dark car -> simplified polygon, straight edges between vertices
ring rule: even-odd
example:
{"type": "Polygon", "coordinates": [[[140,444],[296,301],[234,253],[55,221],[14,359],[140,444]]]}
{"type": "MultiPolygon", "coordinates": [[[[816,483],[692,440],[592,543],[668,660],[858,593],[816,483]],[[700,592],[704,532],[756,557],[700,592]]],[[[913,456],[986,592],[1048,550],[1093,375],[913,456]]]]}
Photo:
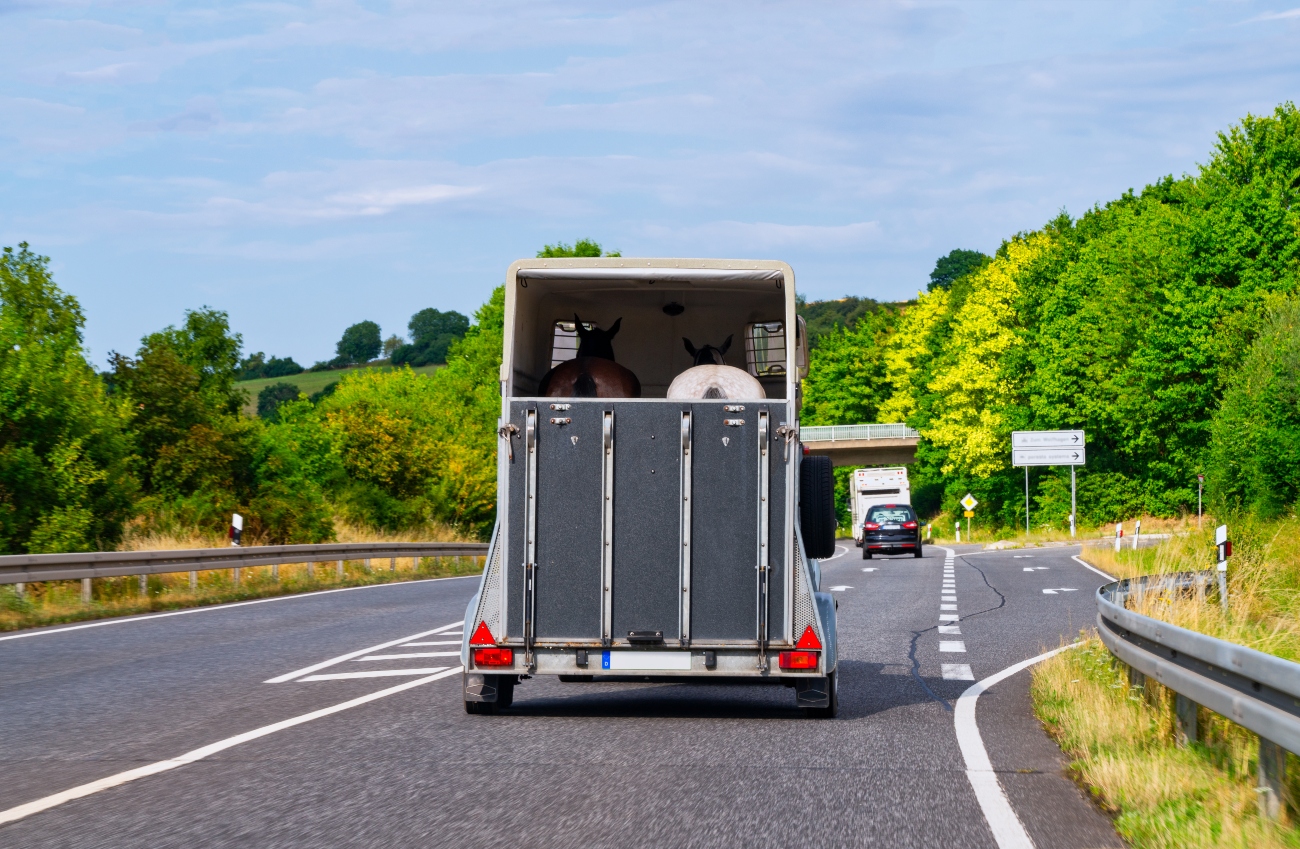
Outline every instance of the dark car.
{"type": "Polygon", "coordinates": [[[863,526],[863,559],[871,559],[874,553],[912,553],[915,558],[922,558],[922,543],[919,523],[910,505],[904,504],[883,504],[869,508],[863,526]]]}

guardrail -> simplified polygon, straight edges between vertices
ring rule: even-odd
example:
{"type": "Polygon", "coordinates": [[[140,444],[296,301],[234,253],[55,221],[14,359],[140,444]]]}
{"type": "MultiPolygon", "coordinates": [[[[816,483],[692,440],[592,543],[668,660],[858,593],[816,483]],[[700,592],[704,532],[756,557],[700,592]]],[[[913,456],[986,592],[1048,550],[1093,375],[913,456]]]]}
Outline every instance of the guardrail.
{"type": "Polygon", "coordinates": [[[1281,816],[1287,751],[1300,753],[1300,664],[1161,621],[1127,609],[1127,599],[1155,592],[1204,594],[1214,584],[1213,571],[1154,576],[1122,580],[1101,587],[1097,594],[1098,628],[1101,639],[1114,656],[1129,667],[1130,685],[1145,687],[1147,678],[1157,681],[1176,693],[1175,710],[1180,744],[1197,738],[1197,705],[1201,705],[1259,735],[1258,775],[1262,809],[1268,817],[1281,816]]]}
{"type": "Polygon", "coordinates": [[[240,569],[246,567],[335,561],[340,579],[345,561],[365,561],[368,568],[370,559],[389,558],[393,568],[397,558],[450,557],[485,557],[489,548],[486,543],[413,542],[409,543],[335,543],[308,545],[260,546],[161,551],[70,553],[0,556],[0,585],[17,584],[20,592],[27,583],[60,580],[82,580],[82,598],[89,601],[91,579],[139,575],[143,581],[151,574],[189,572],[191,587],[196,585],[198,571],[232,569],[237,583],[240,569]]]}
{"type": "Polygon", "coordinates": [[[857,440],[919,438],[920,435],[918,431],[903,424],[857,424],[855,425],[827,426],[805,426],[800,428],[800,440],[804,443],[826,441],[831,442],[857,440]]]}

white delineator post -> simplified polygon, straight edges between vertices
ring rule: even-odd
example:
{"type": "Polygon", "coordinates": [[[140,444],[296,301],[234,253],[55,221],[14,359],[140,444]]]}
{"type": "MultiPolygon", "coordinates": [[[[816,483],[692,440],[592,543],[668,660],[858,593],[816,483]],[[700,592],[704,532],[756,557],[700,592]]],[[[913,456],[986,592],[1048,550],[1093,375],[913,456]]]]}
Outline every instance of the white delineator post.
{"type": "Polygon", "coordinates": [[[1222,609],[1226,613],[1228,609],[1228,596],[1226,582],[1227,559],[1232,553],[1232,545],[1228,537],[1227,525],[1221,525],[1216,528],[1216,546],[1218,559],[1217,568],[1217,573],[1222,609]]]}
{"type": "Polygon", "coordinates": [[[1139,519],[1135,521],[1135,533],[1133,539],[1133,550],[1137,550],[1140,536],[1141,526],[1141,521],[1139,519]]]}
{"type": "Polygon", "coordinates": [[[955,541],[960,544],[961,541],[961,523],[959,519],[955,523],[955,541]]]}
{"type": "Polygon", "coordinates": [[[1116,523],[1115,530],[1115,552],[1118,553],[1121,549],[1121,541],[1123,533],[1122,527],[1122,523],[1116,523]]]}
{"type": "MultiPolygon", "coordinates": [[[[241,543],[243,523],[243,517],[236,512],[232,517],[229,533],[230,543],[232,547],[239,547],[241,543]]],[[[241,568],[235,567],[232,571],[232,580],[234,585],[239,586],[241,578],[241,568]]]]}

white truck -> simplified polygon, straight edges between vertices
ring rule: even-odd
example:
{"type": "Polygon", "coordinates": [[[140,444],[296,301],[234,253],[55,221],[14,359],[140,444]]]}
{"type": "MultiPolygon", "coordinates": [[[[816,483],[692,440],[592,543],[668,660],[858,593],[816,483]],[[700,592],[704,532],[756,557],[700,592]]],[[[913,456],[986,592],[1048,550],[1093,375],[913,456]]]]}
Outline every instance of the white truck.
{"type": "Polygon", "coordinates": [[[863,543],[863,524],[868,510],[874,505],[890,503],[910,504],[910,489],[906,467],[877,467],[873,468],[859,468],[854,471],[850,496],[850,506],[855,544],[860,547],[863,543]]]}

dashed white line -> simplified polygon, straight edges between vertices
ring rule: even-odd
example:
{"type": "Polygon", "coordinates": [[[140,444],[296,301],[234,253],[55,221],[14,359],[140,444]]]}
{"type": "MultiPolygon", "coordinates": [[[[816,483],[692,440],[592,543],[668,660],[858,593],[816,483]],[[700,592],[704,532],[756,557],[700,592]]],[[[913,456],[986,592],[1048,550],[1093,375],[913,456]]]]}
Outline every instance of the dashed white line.
{"type": "Polygon", "coordinates": [[[20,805],[0,812],[0,825],[16,821],[74,800],[100,792],[138,779],[187,765],[243,743],[273,734],[279,731],[399,693],[461,672],[462,668],[457,666],[416,680],[403,683],[386,689],[252,730],[191,751],[176,757],[122,772],[20,805]]]}
{"type": "Polygon", "coordinates": [[[938,633],[946,635],[961,635],[960,627],[957,625],[938,625],[938,633]]]}
{"type": "Polygon", "coordinates": [[[430,668],[388,670],[374,670],[346,673],[330,673],[308,676],[299,680],[305,682],[390,677],[398,677],[435,674],[444,671],[448,667],[434,667],[430,668]]]}
{"type": "Polygon", "coordinates": [[[877,567],[866,567],[862,569],[862,571],[867,573],[877,571],[877,567]]]}
{"type": "Polygon", "coordinates": [[[957,600],[956,595],[941,595],[941,601],[948,602],[956,602],[957,600]]]}
{"type": "Polygon", "coordinates": [[[955,611],[958,609],[956,604],[940,604],[940,611],[955,611]]]}
{"type": "Polygon", "coordinates": [[[417,658],[450,657],[459,657],[460,652],[441,651],[443,652],[418,652],[391,654],[371,655],[358,658],[353,658],[352,662],[378,661],[404,659],[417,658]]]}
{"type": "Polygon", "coordinates": [[[938,616],[940,621],[959,621],[959,617],[957,614],[949,613],[942,613],[938,616]]]}
{"type": "Polygon", "coordinates": [[[939,651],[943,653],[965,653],[966,649],[963,641],[940,641],[939,646],[939,651]]]}
{"type": "Polygon", "coordinates": [[[941,672],[943,680],[968,680],[973,681],[974,677],[970,665],[966,664],[958,664],[946,663],[941,665],[941,672]]]}

